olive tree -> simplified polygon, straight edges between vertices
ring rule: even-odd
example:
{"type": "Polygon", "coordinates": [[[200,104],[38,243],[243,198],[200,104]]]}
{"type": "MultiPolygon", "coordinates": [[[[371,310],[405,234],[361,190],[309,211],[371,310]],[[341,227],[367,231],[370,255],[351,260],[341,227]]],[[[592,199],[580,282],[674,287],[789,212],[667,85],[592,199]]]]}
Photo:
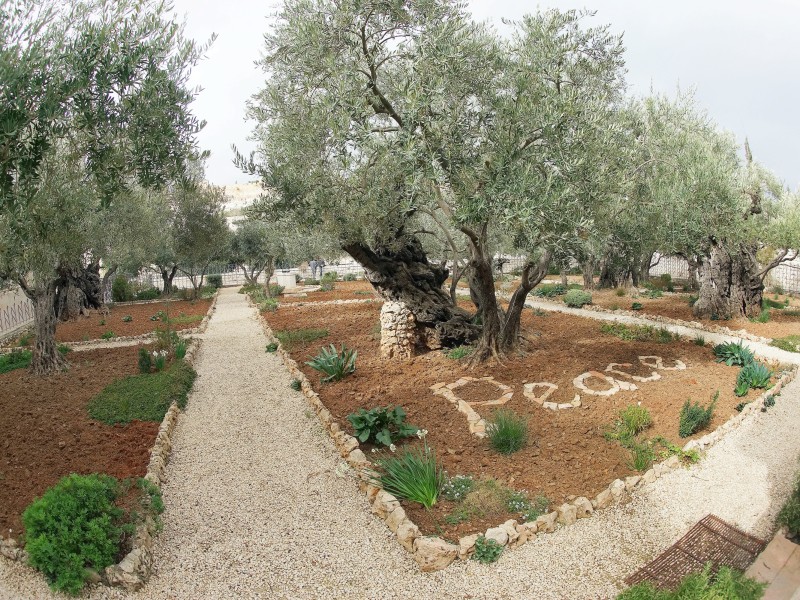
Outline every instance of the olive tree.
{"type": "Polygon", "coordinates": [[[72,281],[79,285],[83,255],[93,246],[83,237],[90,214],[107,209],[116,194],[132,181],[155,187],[181,176],[186,158],[195,152],[194,135],[202,126],[187,109],[195,94],[185,87],[189,69],[199,58],[203,49],[184,39],[181,27],[168,16],[169,4],[152,0],[87,1],[63,4],[46,0],[11,0],[0,5],[0,227],[4,233],[0,269],[3,277],[15,280],[34,304],[36,336],[32,365],[35,374],[49,374],[66,364],[55,346],[55,299],[59,288],[72,281]]]}
{"type": "Polygon", "coordinates": [[[461,4],[446,0],[369,1],[287,0],[267,36],[262,66],[267,76],[266,88],[253,99],[249,115],[256,120],[257,156],[238,163],[279,193],[265,209],[290,210],[327,228],[346,251],[366,268],[367,278],[385,299],[404,302],[412,312],[428,346],[455,345],[481,338],[477,359],[500,354],[517,345],[521,310],[528,292],[545,274],[554,250],[570,242],[590,220],[599,180],[605,175],[592,160],[613,141],[607,134],[622,85],[622,43],[604,28],[582,28],[582,13],[550,11],[524,18],[510,40],[471,20],[461,4]],[[418,234],[423,216],[458,234],[468,248],[470,288],[478,310],[477,319],[456,307],[442,286],[449,272],[428,260],[418,234]],[[508,310],[501,309],[494,290],[492,230],[506,231],[516,250],[527,255],[520,286],[514,293],[508,310]]]}

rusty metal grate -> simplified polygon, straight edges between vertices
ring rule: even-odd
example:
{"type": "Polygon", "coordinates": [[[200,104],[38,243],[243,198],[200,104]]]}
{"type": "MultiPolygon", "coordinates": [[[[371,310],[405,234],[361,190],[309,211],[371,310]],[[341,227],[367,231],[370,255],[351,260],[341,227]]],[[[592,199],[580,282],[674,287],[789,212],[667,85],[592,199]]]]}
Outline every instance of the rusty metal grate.
{"type": "Polygon", "coordinates": [[[712,572],[716,572],[721,566],[728,566],[744,572],[766,546],[766,542],[746,533],[713,515],[708,515],[695,525],[676,543],[655,559],[625,580],[626,584],[633,585],[647,581],[661,589],[674,589],[686,575],[702,570],[707,563],[712,563],[712,572]]]}

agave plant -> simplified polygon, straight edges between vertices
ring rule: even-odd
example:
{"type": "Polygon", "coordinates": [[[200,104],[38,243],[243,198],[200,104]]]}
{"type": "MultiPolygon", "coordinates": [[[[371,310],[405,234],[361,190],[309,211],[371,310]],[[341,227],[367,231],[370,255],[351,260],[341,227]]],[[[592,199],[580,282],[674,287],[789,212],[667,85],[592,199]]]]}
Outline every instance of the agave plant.
{"type": "Polygon", "coordinates": [[[305,363],[315,369],[325,374],[327,376],[322,378],[322,382],[338,381],[350,374],[354,372],[357,353],[356,349],[348,349],[343,345],[339,352],[332,343],[328,348],[322,347],[318,355],[311,360],[305,363]]]}
{"type": "Polygon", "coordinates": [[[738,396],[744,396],[750,388],[757,389],[764,389],[768,387],[773,373],[762,363],[754,361],[742,367],[737,378],[735,393],[738,396]]]}
{"type": "Polygon", "coordinates": [[[723,362],[729,366],[737,365],[743,367],[753,362],[754,358],[753,352],[748,348],[743,346],[741,341],[736,343],[730,342],[719,344],[714,347],[713,351],[717,358],[717,362],[723,362]]]}

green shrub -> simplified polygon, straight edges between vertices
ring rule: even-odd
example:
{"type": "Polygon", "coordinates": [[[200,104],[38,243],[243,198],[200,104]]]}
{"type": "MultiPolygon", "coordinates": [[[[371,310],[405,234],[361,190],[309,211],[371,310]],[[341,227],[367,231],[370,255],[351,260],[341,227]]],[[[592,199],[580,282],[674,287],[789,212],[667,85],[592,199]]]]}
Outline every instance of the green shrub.
{"type": "Polygon", "coordinates": [[[149,287],[151,288],[144,289],[140,291],[135,294],[135,299],[142,301],[149,301],[158,299],[161,295],[160,289],[153,287],[149,287]]]}
{"type": "Polygon", "coordinates": [[[724,363],[729,366],[737,365],[738,366],[744,366],[754,361],[754,356],[753,352],[743,345],[741,341],[722,343],[714,346],[713,353],[717,358],[717,362],[724,363]]]}
{"type": "Polygon", "coordinates": [[[706,342],[704,336],[698,334],[694,339],[694,341],[695,345],[703,347],[703,345],[704,347],[706,342]]]}
{"type": "Polygon", "coordinates": [[[758,316],[750,318],[750,322],[757,323],[764,323],[769,322],[771,316],[770,313],[770,309],[767,307],[762,308],[758,316]]]}
{"type": "Polygon", "coordinates": [[[682,438],[688,437],[707,426],[711,421],[714,409],[719,396],[719,391],[717,391],[714,396],[710,404],[704,408],[698,402],[692,403],[688,398],[681,409],[679,419],[679,436],[682,438]]]}
{"type": "Polygon", "coordinates": [[[800,335],[791,335],[781,338],[777,338],[773,339],[770,345],[789,352],[800,352],[800,335]]]}
{"type": "Polygon", "coordinates": [[[185,408],[188,395],[196,376],[195,370],[185,362],[179,361],[164,371],[127,377],[111,383],[89,402],[88,409],[91,417],[110,425],[118,423],[128,423],[133,420],[161,422],[172,402],[176,401],[181,409],[185,408]]]}
{"type": "Polygon", "coordinates": [[[762,363],[754,361],[747,364],[741,368],[737,377],[735,392],[736,396],[742,396],[746,395],[750,388],[757,389],[764,389],[769,386],[772,375],[772,371],[762,363]]]}
{"type": "Polygon", "coordinates": [[[278,344],[274,342],[270,342],[272,343],[267,344],[265,350],[268,353],[272,353],[276,352],[278,348],[278,344]]]}
{"type": "Polygon", "coordinates": [[[652,424],[652,418],[648,410],[644,407],[636,405],[629,405],[620,412],[611,429],[603,435],[608,439],[621,441],[624,445],[646,429],[652,424]]]}
{"type": "Polygon", "coordinates": [[[133,299],[133,290],[127,278],[120,275],[115,278],[112,283],[112,298],[114,302],[125,302],[133,299]]]}
{"type": "Polygon", "coordinates": [[[491,420],[488,424],[486,431],[491,447],[502,454],[511,454],[521,449],[527,444],[528,438],[528,427],[527,420],[510,410],[500,409],[494,413],[491,420]]]}
{"type": "Polygon", "coordinates": [[[663,296],[663,292],[659,289],[655,288],[650,290],[649,289],[647,293],[646,294],[648,298],[653,299],[662,298],[663,296]]]}
{"type": "Polygon", "coordinates": [[[138,352],[138,365],[140,373],[150,373],[152,366],[152,356],[147,348],[141,347],[138,352]]]}
{"type": "Polygon", "coordinates": [[[592,304],[592,296],[590,292],[576,289],[571,289],[564,295],[564,302],[567,306],[580,308],[587,304],[592,304]]]}
{"type": "Polygon", "coordinates": [[[405,422],[406,413],[400,405],[396,407],[377,407],[367,410],[360,408],[357,413],[351,413],[346,417],[353,427],[356,438],[362,443],[367,442],[382,444],[388,447],[400,438],[414,436],[420,429],[405,422]]]}
{"type": "Polygon", "coordinates": [[[273,312],[277,311],[278,307],[278,302],[272,298],[268,298],[259,304],[259,309],[263,312],[273,312]]]}
{"type": "Polygon", "coordinates": [[[320,285],[320,281],[316,279],[312,278],[307,278],[303,281],[303,285],[308,286],[320,285]]]}
{"type": "Polygon", "coordinates": [[[690,307],[693,307],[699,298],[697,295],[690,295],[688,298],[688,303],[690,307]]]}
{"type": "Polygon", "coordinates": [[[543,284],[534,289],[533,292],[534,296],[551,298],[556,296],[565,295],[568,291],[566,287],[559,283],[554,284],[543,284]]]}
{"type": "Polygon", "coordinates": [[[372,478],[374,483],[399,499],[409,500],[420,503],[426,508],[431,508],[436,502],[445,480],[444,472],[437,462],[434,451],[425,444],[423,447],[401,448],[396,455],[379,458],[374,462],[379,469],[372,478]]]}
{"type": "Polygon", "coordinates": [[[627,293],[625,289],[623,288],[616,288],[615,291],[616,296],[620,297],[624,297],[626,294],[627,293]]]}
{"type": "Polygon", "coordinates": [[[223,280],[221,274],[211,274],[213,275],[208,275],[206,279],[207,285],[213,288],[217,289],[223,287],[223,280]]]}
{"type": "Polygon", "coordinates": [[[16,345],[19,347],[26,347],[30,344],[33,337],[33,333],[26,333],[21,336],[18,340],[16,345]]]}
{"type": "Polygon", "coordinates": [[[9,353],[0,355],[0,374],[6,373],[16,369],[29,367],[32,359],[32,352],[29,350],[20,350],[16,349],[9,353]]]}
{"type": "Polygon", "coordinates": [[[355,274],[349,273],[347,274],[346,274],[342,277],[342,281],[347,282],[352,282],[357,280],[357,276],[355,274]]]}
{"type": "Polygon", "coordinates": [[[121,320],[124,322],[132,322],[133,320],[132,316],[130,315],[124,315],[121,320]]]}
{"type": "Polygon", "coordinates": [[[101,336],[101,338],[105,340],[109,340],[117,336],[116,335],[113,331],[105,331],[101,336]]]}
{"type": "Polygon", "coordinates": [[[441,488],[440,492],[443,498],[450,501],[457,502],[463,501],[467,495],[473,488],[475,482],[471,476],[458,475],[454,477],[447,477],[441,488]]]}
{"type": "Polygon", "coordinates": [[[307,365],[325,374],[327,376],[322,378],[322,382],[338,381],[355,371],[355,364],[358,352],[354,349],[348,349],[343,345],[339,352],[332,343],[329,348],[322,347],[318,355],[311,360],[306,362],[307,365]]]}
{"type": "Polygon", "coordinates": [[[84,585],[88,576],[87,567],[99,572],[113,563],[118,550],[123,531],[119,524],[124,512],[113,504],[119,493],[118,481],[106,475],[82,475],[72,474],[62,479],[26,509],[22,516],[26,534],[26,547],[31,565],[42,571],[53,589],[77,595],[84,585]]]}
{"type": "Polygon", "coordinates": [[[270,297],[276,297],[280,295],[284,292],[285,287],[275,284],[271,284],[268,286],[270,297]]]}
{"type": "Polygon", "coordinates": [[[459,346],[454,348],[453,348],[446,353],[446,357],[455,360],[459,360],[468,356],[472,354],[474,350],[471,346],[459,346]]]}
{"type": "Polygon", "coordinates": [[[652,444],[646,440],[641,442],[631,439],[626,447],[629,449],[631,456],[629,466],[636,471],[643,472],[648,470],[652,465],[656,457],[652,444]]]}
{"type": "Polygon", "coordinates": [[[290,384],[291,389],[295,391],[299,391],[302,389],[302,385],[301,381],[297,379],[293,379],[291,383],[290,384]]]}
{"type": "Polygon", "coordinates": [[[320,291],[325,292],[333,291],[335,289],[335,285],[334,282],[330,281],[323,281],[320,285],[320,291]]]}
{"type": "Polygon", "coordinates": [[[757,600],[762,598],[766,584],[757,581],[746,577],[740,572],[733,570],[726,566],[721,567],[715,576],[711,576],[711,568],[709,563],[701,573],[690,574],[684,577],[677,589],[672,591],[658,589],[649,582],[644,582],[629,588],[617,596],[617,600],[757,600]]]}
{"type": "Polygon", "coordinates": [[[335,271],[328,271],[323,274],[321,279],[321,283],[332,283],[338,281],[338,273],[335,271]]]}
{"type": "Polygon", "coordinates": [[[798,476],[791,494],[784,505],[781,509],[778,516],[777,524],[786,528],[790,537],[795,538],[800,538],[800,476],[798,476]]]}
{"type": "Polygon", "coordinates": [[[785,302],[781,302],[767,298],[762,298],[762,309],[767,309],[771,308],[778,309],[782,309],[788,305],[788,297],[785,302]]]}
{"type": "Polygon", "coordinates": [[[326,329],[318,329],[308,328],[310,329],[289,330],[279,331],[275,332],[275,336],[283,346],[285,350],[289,351],[300,345],[305,345],[314,341],[328,336],[330,332],[326,329]]]}
{"type": "Polygon", "coordinates": [[[498,560],[503,551],[504,547],[494,540],[481,535],[477,539],[475,543],[475,550],[472,555],[472,559],[485,564],[489,564],[498,560]]]}
{"type": "Polygon", "coordinates": [[[531,500],[528,496],[526,492],[509,490],[506,500],[506,508],[510,513],[520,514],[522,522],[529,522],[534,521],[540,516],[547,512],[549,505],[549,500],[545,497],[540,495],[531,500]]]}
{"type": "Polygon", "coordinates": [[[643,304],[638,302],[634,302],[631,306],[631,310],[635,311],[639,311],[643,309],[643,304]]]}

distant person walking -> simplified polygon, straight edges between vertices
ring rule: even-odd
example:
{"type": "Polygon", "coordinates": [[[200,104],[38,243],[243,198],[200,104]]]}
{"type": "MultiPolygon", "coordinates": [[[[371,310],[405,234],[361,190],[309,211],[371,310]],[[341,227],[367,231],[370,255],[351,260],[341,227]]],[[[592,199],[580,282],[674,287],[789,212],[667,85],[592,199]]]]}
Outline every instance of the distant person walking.
{"type": "Polygon", "coordinates": [[[319,279],[321,280],[323,273],[323,269],[326,264],[324,260],[325,259],[319,258],[317,260],[317,267],[319,270],[319,279]]]}
{"type": "Polygon", "coordinates": [[[311,278],[314,279],[316,278],[316,271],[318,266],[318,262],[317,259],[313,259],[309,262],[309,266],[311,270],[311,278]]]}

